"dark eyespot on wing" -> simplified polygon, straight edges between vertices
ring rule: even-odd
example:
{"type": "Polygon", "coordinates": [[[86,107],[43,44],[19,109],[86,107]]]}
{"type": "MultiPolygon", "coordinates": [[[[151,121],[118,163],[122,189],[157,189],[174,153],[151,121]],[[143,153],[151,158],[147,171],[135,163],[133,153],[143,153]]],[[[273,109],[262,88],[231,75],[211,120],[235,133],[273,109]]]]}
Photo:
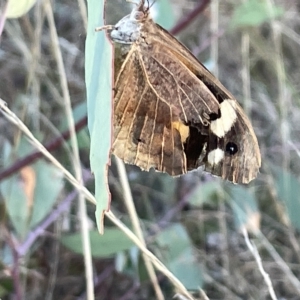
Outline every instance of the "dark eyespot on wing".
{"type": "Polygon", "coordinates": [[[238,152],[238,148],[237,144],[232,142],[228,142],[226,145],[225,152],[226,150],[226,154],[232,155],[231,156],[236,154],[238,152]]]}

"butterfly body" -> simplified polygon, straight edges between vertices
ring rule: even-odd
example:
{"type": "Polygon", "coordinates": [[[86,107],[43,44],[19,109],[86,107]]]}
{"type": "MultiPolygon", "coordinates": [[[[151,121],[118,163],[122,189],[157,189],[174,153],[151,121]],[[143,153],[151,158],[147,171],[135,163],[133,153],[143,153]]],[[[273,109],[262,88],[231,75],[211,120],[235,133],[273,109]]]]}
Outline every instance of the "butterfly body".
{"type": "Polygon", "coordinates": [[[256,137],[250,122],[236,100],[216,78],[175,38],[161,27],[153,22],[149,15],[148,9],[144,7],[144,0],[130,14],[120,20],[113,28],[110,35],[113,41],[120,44],[124,57],[116,73],[115,84],[114,109],[114,140],[112,148],[112,152],[127,163],[134,164],[145,170],[152,168],[162,172],[166,172],[173,176],[181,175],[202,165],[206,171],[235,183],[247,183],[256,177],[261,163],[259,149],[256,137]]]}

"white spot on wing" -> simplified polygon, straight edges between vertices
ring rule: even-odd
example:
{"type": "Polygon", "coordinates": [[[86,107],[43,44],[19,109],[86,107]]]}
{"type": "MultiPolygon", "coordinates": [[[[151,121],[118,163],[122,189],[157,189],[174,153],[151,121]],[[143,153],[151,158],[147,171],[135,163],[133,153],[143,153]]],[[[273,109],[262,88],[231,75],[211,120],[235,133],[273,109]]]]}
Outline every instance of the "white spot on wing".
{"type": "Polygon", "coordinates": [[[215,165],[219,163],[219,162],[223,160],[224,156],[224,151],[219,148],[218,148],[214,150],[213,150],[208,153],[208,157],[207,158],[210,165],[215,165]]]}
{"type": "Polygon", "coordinates": [[[237,117],[236,110],[236,105],[235,100],[226,99],[220,104],[221,118],[215,120],[211,122],[210,130],[218,137],[220,138],[222,137],[228,132],[235,122],[237,117]]]}

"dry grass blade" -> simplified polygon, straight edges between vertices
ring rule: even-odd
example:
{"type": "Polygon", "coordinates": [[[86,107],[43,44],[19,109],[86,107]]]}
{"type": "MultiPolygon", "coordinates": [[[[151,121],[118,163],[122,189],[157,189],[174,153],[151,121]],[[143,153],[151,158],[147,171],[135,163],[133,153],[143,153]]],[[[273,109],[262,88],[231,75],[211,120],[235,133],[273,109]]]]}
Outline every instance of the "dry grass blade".
{"type": "MultiPolygon", "coordinates": [[[[62,92],[67,122],[70,132],[70,138],[72,149],[72,160],[76,178],[80,185],[83,185],[81,166],[81,161],[80,161],[78,145],[75,128],[75,124],[73,116],[70,94],[69,92],[67,78],[62,55],[59,44],[58,34],[57,34],[51,2],[47,0],[44,3],[44,8],[49,24],[50,34],[52,42],[52,47],[57,64],[62,92]]],[[[84,195],[80,192],[78,197],[79,205],[79,212],[80,227],[82,235],[83,253],[84,255],[87,296],[87,300],[94,300],[93,270],[90,240],[89,234],[87,210],[84,195]]]]}
{"type": "MultiPolygon", "coordinates": [[[[42,152],[45,157],[62,172],[68,181],[79,191],[84,194],[87,200],[96,205],[96,201],[93,195],[81,184],[75,179],[73,175],[60,164],[45,148],[33,135],[30,131],[25,125],[7,106],[6,102],[0,99],[0,110],[9,121],[17,126],[26,136],[29,140],[38,150],[42,152]]],[[[109,212],[105,212],[105,216],[107,217],[127,235],[151,261],[159,271],[160,271],[171,281],[178,291],[184,295],[189,299],[194,300],[193,296],[189,293],[182,283],[167,269],[161,261],[146,248],[144,246],[141,242],[139,238],[130,230],[114,215],[112,211],[107,211],[109,212]]]]}
{"type": "Polygon", "coordinates": [[[246,244],[249,250],[250,250],[254,257],[256,261],[260,271],[268,288],[270,296],[271,296],[272,300],[276,300],[278,299],[276,296],[269,274],[266,273],[264,269],[262,264],[262,260],[255,245],[250,242],[247,230],[244,226],[242,229],[242,231],[246,244]]]}
{"type": "MultiPolygon", "coordinates": [[[[105,236],[98,236],[97,230],[90,235],[93,255],[94,297],[125,300],[158,299],[152,283],[142,257],[144,252],[154,267],[164,299],[171,299],[176,292],[177,299],[207,299],[199,291],[200,287],[211,299],[274,298],[298,299],[300,292],[300,221],[299,217],[300,171],[300,84],[300,34],[299,1],[265,0],[220,1],[214,0],[156,0],[149,10],[152,16],[162,27],[170,30],[207,68],[215,74],[243,107],[257,135],[262,157],[262,167],[257,179],[246,187],[226,184],[198,170],[176,178],[157,172],[142,172],[134,166],[126,165],[126,171],[135,208],[125,209],[124,194],[115,158],[108,170],[108,186],[111,193],[111,212],[105,216],[105,236]],[[138,216],[147,246],[122,223],[131,222],[128,211],[138,216]],[[253,254],[240,230],[243,225],[247,227],[251,245],[258,250],[253,254]],[[110,234],[110,226],[122,237],[122,241],[110,234]],[[102,249],[111,251],[111,257],[102,256],[102,249]],[[105,247],[99,247],[100,240],[108,241],[105,247]],[[140,246],[132,247],[133,241],[140,246]],[[116,223],[126,234],[117,228],[116,223]]],[[[65,201],[72,195],[78,199],[78,191],[93,204],[87,203],[89,228],[96,228],[94,191],[105,190],[95,188],[95,176],[91,175],[89,155],[93,153],[87,126],[88,76],[112,88],[102,70],[112,71],[111,59],[98,60],[100,55],[98,47],[87,47],[86,38],[89,34],[97,38],[103,34],[93,32],[100,23],[103,1],[93,0],[92,11],[98,20],[94,22],[92,12],[88,12],[90,23],[86,31],[86,3],[82,0],[51,1],[50,11],[44,11],[47,1],[38,1],[31,10],[20,18],[6,19],[4,1],[0,23],[1,40],[0,63],[0,92],[21,122],[0,101],[0,164],[0,229],[5,234],[0,234],[0,298],[28,299],[87,298],[84,262],[78,204],[65,201]],[[19,191],[29,191],[23,167],[35,168],[42,163],[46,169],[37,174],[34,195],[32,189],[29,197],[31,201],[24,200],[30,214],[20,204],[19,191]],[[67,179],[51,203],[47,200],[52,177],[43,176],[51,169],[62,179],[62,172],[67,179]],[[28,228],[24,241],[16,235],[19,226],[41,209],[46,217],[41,223],[28,228]],[[70,99],[76,128],[80,160],[74,161],[73,147],[69,140],[73,125],[65,119],[71,118],[70,99]],[[84,175],[86,189],[74,175],[74,162],[90,175],[84,175]],[[78,238],[73,247],[65,247],[64,240],[66,235],[78,238]],[[89,59],[96,72],[91,74],[85,64],[89,59]],[[7,187],[16,192],[16,196],[5,191],[7,187]],[[7,248],[13,258],[8,262],[7,248]],[[33,141],[35,136],[41,143],[33,141]]],[[[115,24],[137,6],[122,0],[105,0],[105,24],[115,24]]],[[[108,113],[100,114],[92,109],[105,134],[95,134],[95,153],[104,154],[105,136],[112,137],[106,128],[108,113]]],[[[102,106],[103,87],[93,99],[102,106]]],[[[28,0],[13,0],[16,5],[28,0]]]]}
{"type": "MultiPolygon", "coordinates": [[[[127,176],[126,170],[124,164],[120,159],[116,158],[119,176],[124,193],[124,200],[130,217],[132,222],[135,233],[145,248],[147,247],[146,244],[141,226],[139,220],[135,207],[132,196],[127,176]]],[[[162,292],[160,287],[152,264],[148,257],[144,253],[143,255],[144,261],[150,278],[152,282],[158,300],[162,300],[165,299],[162,292]]]]}

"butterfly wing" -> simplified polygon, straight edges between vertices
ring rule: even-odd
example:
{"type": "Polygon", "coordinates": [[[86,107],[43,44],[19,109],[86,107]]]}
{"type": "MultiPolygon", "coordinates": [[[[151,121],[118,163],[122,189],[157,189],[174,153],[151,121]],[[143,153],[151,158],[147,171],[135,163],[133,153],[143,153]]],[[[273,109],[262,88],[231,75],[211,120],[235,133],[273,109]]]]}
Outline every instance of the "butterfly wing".
{"type": "Polygon", "coordinates": [[[160,97],[149,85],[144,73],[143,66],[140,62],[136,47],[133,45],[124,62],[116,80],[115,86],[114,111],[114,139],[112,152],[127,163],[134,164],[145,170],[153,168],[159,171],[166,172],[173,176],[185,173],[187,172],[186,160],[180,134],[172,124],[172,108],[168,103],[161,101],[160,97]]]}
{"type": "Polygon", "coordinates": [[[196,59],[188,50],[166,31],[150,20],[145,25],[139,42],[133,43],[117,77],[116,81],[114,134],[113,153],[128,163],[135,164],[146,170],[153,168],[159,171],[166,172],[173,176],[183,174],[202,165],[206,171],[236,183],[247,183],[256,177],[260,164],[260,154],[256,137],[250,122],[237,102],[233,97],[213,75],[204,67],[196,59]]]}
{"type": "MultiPolygon", "coordinates": [[[[256,177],[261,163],[261,158],[257,139],[251,124],[248,118],[241,107],[229,91],[194,57],[192,53],[168,32],[158,25],[149,20],[147,26],[144,27],[147,46],[151,40],[151,49],[146,49],[144,54],[149,53],[161,64],[163,64],[173,72],[178,79],[178,69],[180,74],[185,73],[184,82],[194,90],[200,98],[191,95],[192,107],[187,103],[185,110],[190,112],[187,123],[190,127],[190,135],[185,144],[185,149],[188,170],[192,170],[204,164],[204,169],[213,174],[236,183],[248,183],[256,177]],[[206,123],[200,124],[195,124],[195,119],[200,115],[204,121],[208,113],[208,117],[209,127],[207,131],[206,123]],[[170,57],[175,60],[176,66],[169,64],[166,57],[170,57]],[[190,78],[198,78],[198,83],[192,82],[190,78]],[[203,108],[205,105],[209,107],[209,112],[203,108]],[[201,95],[198,88],[205,93],[201,95]],[[193,108],[193,107],[197,107],[197,113],[193,108]]],[[[180,119],[185,123],[185,119],[180,119]]]]}
{"type": "Polygon", "coordinates": [[[234,106],[237,117],[236,120],[230,129],[224,136],[220,138],[210,131],[207,152],[203,160],[204,165],[204,170],[218,176],[235,183],[248,183],[256,177],[260,166],[260,154],[255,134],[249,121],[242,109],[236,101],[234,106]]]}

